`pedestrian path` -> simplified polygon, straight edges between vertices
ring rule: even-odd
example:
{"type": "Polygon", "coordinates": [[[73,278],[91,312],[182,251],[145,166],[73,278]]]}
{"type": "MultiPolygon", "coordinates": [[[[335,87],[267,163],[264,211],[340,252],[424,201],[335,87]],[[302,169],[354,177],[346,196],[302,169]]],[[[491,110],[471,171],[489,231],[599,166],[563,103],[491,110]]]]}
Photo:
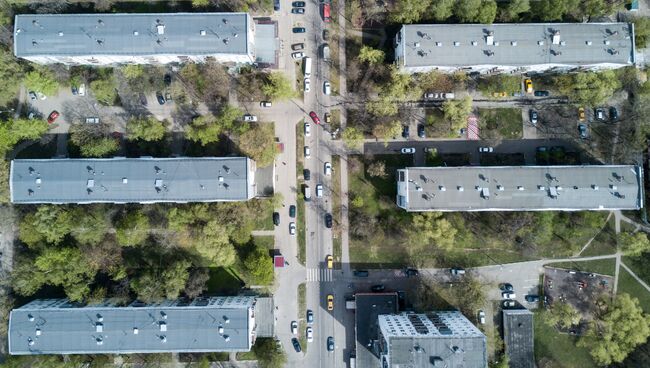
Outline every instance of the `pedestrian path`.
{"type": "Polygon", "coordinates": [[[333,273],[331,269],[311,268],[307,268],[307,282],[328,282],[333,281],[333,273]]]}

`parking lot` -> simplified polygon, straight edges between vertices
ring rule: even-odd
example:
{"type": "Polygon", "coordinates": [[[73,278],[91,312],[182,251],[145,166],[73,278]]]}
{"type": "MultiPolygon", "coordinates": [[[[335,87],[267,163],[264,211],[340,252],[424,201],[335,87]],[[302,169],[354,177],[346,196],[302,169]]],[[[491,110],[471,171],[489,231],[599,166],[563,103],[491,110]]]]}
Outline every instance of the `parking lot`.
{"type": "Polygon", "coordinates": [[[555,301],[562,301],[571,304],[586,318],[591,314],[594,303],[600,295],[604,294],[611,295],[614,278],[610,276],[606,276],[598,274],[550,267],[545,267],[544,274],[544,294],[547,298],[548,303],[551,304],[555,301]]]}

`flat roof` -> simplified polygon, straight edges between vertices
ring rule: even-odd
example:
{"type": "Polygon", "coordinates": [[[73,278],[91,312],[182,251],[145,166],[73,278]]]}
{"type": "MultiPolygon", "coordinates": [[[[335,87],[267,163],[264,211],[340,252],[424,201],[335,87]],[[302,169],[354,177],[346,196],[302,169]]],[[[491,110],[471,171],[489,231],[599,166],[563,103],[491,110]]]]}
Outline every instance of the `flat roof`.
{"type": "Polygon", "coordinates": [[[375,345],[379,337],[378,316],[385,314],[393,314],[398,312],[398,296],[396,292],[390,293],[357,293],[355,297],[356,311],[355,309],[356,361],[358,367],[379,367],[379,362],[378,352],[375,345]]]}
{"type": "Polygon", "coordinates": [[[506,65],[519,66],[549,64],[572,65],[579,66],[605,63],[620,64],[634,64],[634,44],[633,25],[626,23],[523,23],[521,24],[454,24],[404,25],[402,29],[402,40],[399,46],[403,48],[404,57],[402,61],[406,67],[429,66],[446,66],[457,67],[476,65],[506,65]],[[559,31],[558,43],[553,44],[553,35],[559,31]],[[493,42],[489,42],[489,32],[493,32],[493,42]]]}
{"type": "Polygon", "coordinates": [[[254,195],[254,167],[254,162],[245,157],[203,157],[199,158],[120,158],[98,159],[21,159],[12,161],[10,177],[11,201],[15,203],[96,203],[100,202],[117,203],[191,202],[230,201],[246,200],[254,195]]]}
{"type": "Polygon", "coordinates": [[[40,300],[11,311],[9,324],[9,352],[15,355],[54,354],[139,353],[184,352],[249,351],[254,320],[248,318],[255,301],[255,297],[215,297],[196,300],[188,305],[181,303],[163,303],[159,305],[118,307],[109,306],[79,307],[65,300],[40,300]]]}
{"type": "Polygon", "coordinates": [[[247,13],[138,13],[120,14],[102,13],[100,14],[23,14],[15,16],[14,39],[14,54],[19,57],[46,55],[65,56],[94,55],[198,55],[221,54],[248,54],[248,36],[249,18],[247,13]]]}
{"type": "Polygon", "coordinates": [[[508,357],[511,368],[535,368],[534,348],[533,317],[533,313],[526,309],[516,309],[514,310],[503,310],[503,327],[505,350],[508,357]]]}
{"type": "Polygon", "coordinates": [[[398,171],[398,205],[410,211],[521,211],[544,210],[593,210],[638,209],[643,207],[643,180],[641,167],[632,165],[593,165],[591,166],[559,166],[459,167],[414,167],[398,171]]]}

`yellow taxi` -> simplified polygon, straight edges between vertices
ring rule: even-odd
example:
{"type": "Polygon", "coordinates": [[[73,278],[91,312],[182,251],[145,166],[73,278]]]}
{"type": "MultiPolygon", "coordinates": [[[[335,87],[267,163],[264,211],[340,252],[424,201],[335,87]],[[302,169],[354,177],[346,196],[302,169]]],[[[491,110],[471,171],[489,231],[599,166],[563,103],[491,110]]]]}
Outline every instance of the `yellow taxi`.
{"type": "Polygon", "coordinates": [[[524,81],[524,85],[525,87],[526,93],[533,93],[533,84],[531,79],[527,79],[524,81]]]}
{"type": "Polygon", "coordinates": [[[328,269],[332,269],[333,267],[333,257],[330,255],[329,254],[326,258],[327,263],[327,267],[328,269]]]}
{"type": "Polygon", "coordinates": [[[328,311],[332,311],[334,307],[334,298],[332,294],[328,294],[327,297],[327,309],[328,311]]]}
{"type": "Polygon", "coordinates": [[[579,120],[581,121],[585,121],[585,109],[582,107],[580,107],[578,111],[579,116],[579,120]]]}

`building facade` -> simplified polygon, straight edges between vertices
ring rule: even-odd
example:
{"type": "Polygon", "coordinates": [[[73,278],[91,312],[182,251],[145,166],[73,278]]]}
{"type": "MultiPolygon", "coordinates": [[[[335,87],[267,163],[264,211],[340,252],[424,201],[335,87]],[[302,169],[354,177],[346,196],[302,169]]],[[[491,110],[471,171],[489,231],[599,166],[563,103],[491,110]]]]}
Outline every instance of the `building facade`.
{"type": "Polygon", "coordinates": [[[68,65],[154,64],[181,63],[190,61],[201,62],[211,59],[221,63],[253,63],[255,59],[255,25],[248,13],[151,13],[115,14],[106,13],[102,14],[23,14],[15,16],[14,39],[14,56],[41,64],[61,63],[68,65]]]}
{"type": "Polygon", "coordinates": [[[21,159],[12,161],[10,171],[10,188],[11,202],[18,204],[35,204],[142,203],[175,203],[245,201],[256,196],[255,174],[256,170],[255,161],[245,157],[154,158],[150,157],[136,158],[117,158],[105,159],[21,159]]]}
{"type": "Polygon", "coordinates": [[[403,25],[396,36],[394,45],[395,55],[395,64],[403,71],[409,73],[428,72],[434,70],[442,72],[452,72],[459,71],[485,73],[530,73],[552,71],[566,71],[597,70],[619,68],[635,64],[634,24],[624,23],[530,23],[528,24],[455,24],[403,25]]]}
{"type": "Polygon", "coordinates": [[[98,305],[82,306],[64,299],[35,300],[10,312],[8,331],[9,354],[16,355],[51,354],[116,354],[184,352],[244,352],[250,350],[256,339],[255,297],[238,296],[234,297],[211,297],[192,300],[176,300],[153,304],[133,303],[127,306],[117,306],[108,300],[98,305]]]}

